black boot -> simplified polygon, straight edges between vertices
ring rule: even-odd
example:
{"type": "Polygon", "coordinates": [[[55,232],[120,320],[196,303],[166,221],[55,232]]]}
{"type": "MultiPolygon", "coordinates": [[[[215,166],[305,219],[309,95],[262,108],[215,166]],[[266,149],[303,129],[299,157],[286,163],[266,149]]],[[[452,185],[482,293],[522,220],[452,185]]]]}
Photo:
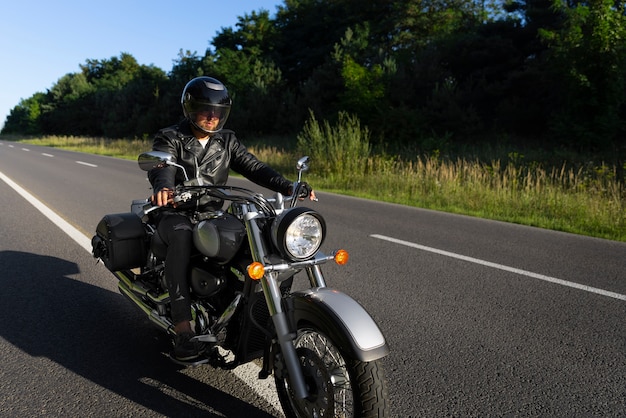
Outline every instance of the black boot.
{"type": "Polygon", "coordinates": [[[196,335],[192,333],[179,333],[174,338],[174,347],[170,355],[176,361],[188,363],[194,362],[200,359],[202,354],[205,352],[206,348],[205,344],[192,338],[196,335]]]}

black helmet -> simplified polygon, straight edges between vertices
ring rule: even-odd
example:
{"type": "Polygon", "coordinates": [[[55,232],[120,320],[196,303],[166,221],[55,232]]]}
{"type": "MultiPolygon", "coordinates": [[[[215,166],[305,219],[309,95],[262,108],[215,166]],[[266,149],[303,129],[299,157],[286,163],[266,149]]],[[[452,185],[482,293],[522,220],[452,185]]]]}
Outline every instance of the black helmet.
{"type": "Polygon", "coordinates": [[[196,128],[205,133],[210,134],[217,133],[222,129],[228,118],[232,101],[225,86],[217,79],[205,76],[201,76],[193,79],[187,83],[183,90],[181,98],[181,103],[184,115],[191,123],[196,128]],[[199,126],[196,122],[196,117],[199,112],[212,112],[219,120],[218,126],[211,130],[199,126]]]}

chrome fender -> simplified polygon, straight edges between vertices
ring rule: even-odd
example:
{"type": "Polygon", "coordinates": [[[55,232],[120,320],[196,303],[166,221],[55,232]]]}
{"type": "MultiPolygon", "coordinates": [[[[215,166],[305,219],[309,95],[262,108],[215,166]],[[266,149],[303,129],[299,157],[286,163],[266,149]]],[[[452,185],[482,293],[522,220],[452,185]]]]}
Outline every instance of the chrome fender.
{"type": "Polygon", "coordinates": [[[349,296],[335,289],[324,287],[297,291],[288,297],[289,313],[295,330],[307,323],[317,327],[337,344],[339,349],[350,354],[356,359],[367,362],[381,358],[389,354],[390,350],[382,333],[376,323],[361,305],[349,296]]]}

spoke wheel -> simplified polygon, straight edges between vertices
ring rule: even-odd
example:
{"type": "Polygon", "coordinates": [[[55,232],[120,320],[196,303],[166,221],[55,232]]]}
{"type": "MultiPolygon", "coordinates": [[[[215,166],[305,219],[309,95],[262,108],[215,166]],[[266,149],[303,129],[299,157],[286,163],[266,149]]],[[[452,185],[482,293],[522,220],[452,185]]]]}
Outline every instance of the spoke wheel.
{"type": "Polygon", "coordinates": [[[347,359],[330,339],[315,329],[309,328],[299,330],[295,343],[297,353],[302,369],[309,395],[306,399],[298,399],[291,388],[286,371],[282,370],[283,365],[279,355],[276,365],[275,376],[278,395],[287,417],[344,417],[385,416],[386,412],[387,393],[381,369],[376,362],[367,363],[347,359]]]}

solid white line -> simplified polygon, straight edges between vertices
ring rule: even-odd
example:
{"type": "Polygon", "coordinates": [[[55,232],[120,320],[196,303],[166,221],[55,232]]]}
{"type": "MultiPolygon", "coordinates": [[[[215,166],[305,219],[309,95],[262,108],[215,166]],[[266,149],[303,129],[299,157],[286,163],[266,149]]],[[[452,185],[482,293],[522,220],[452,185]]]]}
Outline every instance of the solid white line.
{"type": "Polygon", "coordinates": [[[511,267],[446,251],[409,242],[382,235],[374,234],[371,237],[418,249],[421,250],[478,264],[497,269],[506,271],[565,286],[605,296],[626,301],[626,295],[600,289],[585,285],[556,278],[511,267]]]}
{"type": "Polygon", "coordinates": [[[89,239],[82,233],[55,213],[44,204],[1,172],[0,173],[0,178],[30,203],[82,247],[86,250],[91,253],[91,240],[89,239]]]}
{"type": "MultiPolygon", "coordinates": [[[[24,198],[88,252],[92,252],[91,240],[56,214],[44,204],[33,196],[2,173],[0,171],[0,178],[24,198]]],[[[234,375],[267,401],[280,411],[280,405],[272,378],[265,381],[258,379],[258,374],[260,367],[253,363],[248,363],[238,367],[231,371],[234,375]]]]}
{"type": "Polygon", "coordinates": [[[92,167],[97,167],[97,165],[85,162],[80,161],[76,161],[76,163],[87,166],[92,167]]]}

